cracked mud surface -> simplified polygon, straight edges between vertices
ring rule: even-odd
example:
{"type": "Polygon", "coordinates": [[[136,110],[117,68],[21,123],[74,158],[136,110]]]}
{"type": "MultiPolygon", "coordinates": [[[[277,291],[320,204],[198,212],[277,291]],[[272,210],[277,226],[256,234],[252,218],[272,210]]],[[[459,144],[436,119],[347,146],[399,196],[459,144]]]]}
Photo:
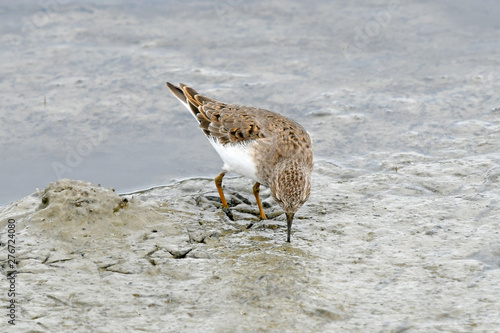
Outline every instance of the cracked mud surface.
{"type": "MultiPolygon", "coordinates": [[[[7,304],[7,221],[16,219],[18,331],[23,332],[423,332],[493,332],[500,328],[500,193],[500,89],[498,21],[500,5],[491,0],[422,2],[401,0],[401,8],[376,35],[360,40],[356,32],[377,23],[373,15],[387,10],[392,1],[247,2],[243,1],[183,2],[146,1],[140,4],[111,0],[101,4],[90,2],[5,2],[0,13],[1,38],[0,95],[0,205],[22,198],[0,208],[0,304],[7,304]],[[266,108],[289,116],[305,126],[314,140],[315,158],[311,198],[295,217],[291,244],[286,243],[286,221],[266,188],[260,189],[267,221],[259,221],[249,179],[224,177],[224,183],[234,222],[223,213],[212,177],[220,173],[221,162],[188,113],[166,90],[166,81],[190,83],[202,93],[221,101],[266,108]],[[121,196],[106,187],[115,187],[119,193],[196,175],[204,176],[121,196]],[[55,178],[79,179],[105,184],[101,187],[83,181],[66,180],[47,186],[55,178]],[[37,187],[46,189],[29,196],[37,187]]],[[[2,311],[0,329],[7,323],[2,311]]]]}
{"type": "Polygon", "coordinates": [[[23,330],[101,332],[122,330],[165,331],[181,332],[203,329],[216,332],[249,331],[364,330],[424,332],[433,329],[458,330],[492,330],[499,325],[499,306],[495,295],[499,293],[500,265],[498,193],[491,162],[469,163],[431,161],[413,153],[388,156],[379,172],[363,174],[322,161],[316,162],[311,199],[299,212],[292,231],[292,244],[286,244],[286,222],[266,188],[261,191],[267,214],[275,217],[259,223],[250,180],[229,177],[224,186],[236,221],[230,221],[221,210],[213,180],[201,178],[187,180],[171,185],[120,196],[113,191],[86,182],[65,180],[51,184],[44,190],[1,209],[2,231],[9,217],[16,219],[19,244],[18,256],[19,328],[23,330]],[[429,178],[439,176],[441,182],[430,185],[429,178]],[[445,173],[452,165],[457,173],[445,173]],[[248,230],[249,222],[257,222],[248,230]]]}

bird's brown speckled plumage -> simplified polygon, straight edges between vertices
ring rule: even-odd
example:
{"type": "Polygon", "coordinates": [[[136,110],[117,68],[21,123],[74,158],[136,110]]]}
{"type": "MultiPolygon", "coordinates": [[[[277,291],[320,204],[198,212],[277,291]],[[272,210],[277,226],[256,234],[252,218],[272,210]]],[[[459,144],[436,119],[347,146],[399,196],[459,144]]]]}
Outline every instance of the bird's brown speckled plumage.
{"type": "MultiPolygon", "coordinates": [[[[193,114],[199,122],[199,126],[209,138],[218,142],[223,145],[249,143],[256,143],[253,153],[253,157],[256,162],[257,182],[270,187],[273,197],[281,206],[287,214],[289,229],[295,212],[307,201],[310,191],[310,178],[313,165],[313,152],[311,138],[302,126],[287,117],[263,109],[222,103],[198,94],[195,90],[183,84],[177,87],[167,82],[167,85],[172,92],[181,102],[185,101],[193,114]]],[[[219,176],[221,181],[224,173],[219,176]]],[[[257,191],[256,197],[259,202],[257,191]]]]}

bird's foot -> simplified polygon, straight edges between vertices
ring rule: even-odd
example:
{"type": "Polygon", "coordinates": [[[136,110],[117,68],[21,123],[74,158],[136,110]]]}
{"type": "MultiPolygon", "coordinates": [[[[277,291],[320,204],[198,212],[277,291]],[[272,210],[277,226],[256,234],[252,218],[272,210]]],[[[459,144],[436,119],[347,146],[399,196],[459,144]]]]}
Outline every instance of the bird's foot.
{"type": "Polygon", "coordinates": [[[233,215],[231,211],[228,207],[223,207],[222,209],[223,211],[226,215],[231,221],[234,221],[234,219],[233,215]]]}

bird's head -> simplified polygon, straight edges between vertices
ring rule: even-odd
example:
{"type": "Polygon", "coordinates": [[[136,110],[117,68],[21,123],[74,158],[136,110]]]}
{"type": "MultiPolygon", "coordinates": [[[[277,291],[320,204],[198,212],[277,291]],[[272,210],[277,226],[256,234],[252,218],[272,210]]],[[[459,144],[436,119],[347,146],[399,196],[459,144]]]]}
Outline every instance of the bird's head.
{"type": "Polygon", "coordinates": [[[308,200],[311,186],[311,168],[296,161],[292,160],[290,161],[284,161],[277,164],[274,170],[271,185],[271,192],[274,198],[283,209],[287,217],[287,223],[288,229],[287,238],[287,242],[290,242],[290,233],[294,215],[301,206],[308,200]]]}

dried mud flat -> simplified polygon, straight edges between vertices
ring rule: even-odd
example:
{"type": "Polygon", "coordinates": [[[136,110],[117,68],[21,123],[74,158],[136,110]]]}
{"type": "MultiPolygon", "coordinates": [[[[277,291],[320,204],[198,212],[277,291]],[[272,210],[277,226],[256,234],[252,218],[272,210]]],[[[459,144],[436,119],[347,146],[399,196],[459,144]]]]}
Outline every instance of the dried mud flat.
{"type": "Polygon", "coordinates": [[[0,208],[0,304],[0,328],[18,332],[435,332],[494,332],[500,327],[500,98],[498,20],[499,6],[492,1],[401,2],[400,9],[387,17],[392,1],[334,2],[253,2],[231,1],[169,3],[151,0],[142,4],[112,1],[102,5],[89,2],[54,6],[51,2],[8,5],[1,13],[3,46],[0,87],[2,100],[0,143],[0,198],[6,202],[23,197],[39,186],[45,189],[0,208]],[[225,190],[236,219],[230,222],[222,212],[212,178],[193,178],[127,195],[83,181],[65,179],[46,186],[53,178],[94,180],[123,191],[195,175],[217,175],[220,162],[189,115],[169,96],[164,81],[189,83],[210,97],[229,102],[262,107],[291,116],[312,133],[316,156],[311,198],[297,214],[290,244],[286,243],[286,222],[265,188],[260,191],[270,220],[258,223],[251,182],[243,178],[224,179],[225,190]],[[15,219],[16,259],[16,327],[7,326],[8,257],[9,219],[15,219]],[[92,151],[69,164],[67,152],[90,143],[92,151]],[[57,178],[51,165],[66,162],[57,178]],[[391,22],[377,27],[382,12],[391,22]],[[374,34],[360,39],[359,28],[374,34]],[[39,27],[32,29],[28,19],[38,19],[39,27]]]}
{"type": "MultiPolygon", "coordinates": [[[[500,169],[487,159],[436,161],[415,152],[378,157],[382,162],[378,171],[370,173],[321,161],[316,161],[311,199],[299,212],[290,244],[285,242],[285,221],[267,188],[261,192],[265,208],[271,219],[245,228],[258,217],[249,179],[235,178],[226,180],[226,189],[236,220],[231,222],[219,209],[220,204],[212,179],[188,179],[172,185],[120,196],[112,190],[82,181],[61,180],[30,196],[1,208],[2,246],[6,245],[7,219],[15,218],[18,244],[17,307],[17,328],[24,332],[51,331],[103,332],[116,331],[176,332],[202,330],[216,332],[273,331],[385,331],[389,332],[468,331],[494,331],[500,326],[500,307],[497,296],[500,292],[500,262],[498,188],[500,169]]],[[[6,302],[6,294],[2,292],[2,304],[6,302]]]]}

